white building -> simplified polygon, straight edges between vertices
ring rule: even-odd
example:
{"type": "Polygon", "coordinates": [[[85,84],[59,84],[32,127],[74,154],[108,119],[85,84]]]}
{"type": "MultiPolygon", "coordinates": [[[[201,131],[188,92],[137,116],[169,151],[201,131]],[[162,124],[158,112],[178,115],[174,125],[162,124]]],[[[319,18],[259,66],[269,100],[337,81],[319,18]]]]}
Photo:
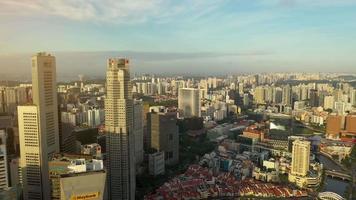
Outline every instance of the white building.
{"type": "Polygon", "coordinates": [[[32,85],[33,105],[27,106],[18,106],[18,112],[19,134],[20,150],[23,184],[23,195],[25,200],[29,199],[33,200],[40,199],[50,199],[50,187],[48,169],[48,158],[60,150],[59,143],[58,114],[56,79],[56,70],[55,57],[45,53],[39,53],[32,57],[32,85]]]}

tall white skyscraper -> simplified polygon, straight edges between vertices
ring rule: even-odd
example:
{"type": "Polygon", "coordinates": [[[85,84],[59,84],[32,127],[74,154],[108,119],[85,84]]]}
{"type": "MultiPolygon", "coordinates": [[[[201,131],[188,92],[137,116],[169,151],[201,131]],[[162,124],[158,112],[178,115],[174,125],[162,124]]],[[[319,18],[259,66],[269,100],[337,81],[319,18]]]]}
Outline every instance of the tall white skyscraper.
{"type": "Polygon", "coordinates": [[[134,143],[133,120],[133,103],[129,67],[129,60],[125,59],[108,59],[107,69],[106,84],[107,90],[105,102],[105,124],[106,138],[107,160],[107,181],[108,197],[113,200],[130,199],[135,199],[135,161],[134,152],[135,148],[134,143]]]}
{"type": "Polygon", "coordinates": [[[309,171],[310,153],[310,143],[309,141],[297,140],[293,142],[292,153],[292,157],[291,174],[299,176],[306,176],[308,171],[309,171]]]}
{"type": "Polygon", "coordinates": [[[59,152],[58,114],[56,84],[56,70],[55,57],[45,53],[39,53],[32,57],[32,85],[33,105],[27,106],[18,106],[19,137],[20,141],[20,151],[23,182],[23,191],[24,199],[50,199],[50,186],[48,170],[48,161],[53,153],[59,152]]]}
{"type": "Polygon", "coordinates": [[[192,117],[199,117],[201,116],[201,112],[200,99],[199,89],[191,88],[180,88],[178,94],[178,107],[179,111],[182,115],[182,116],[187,118],[192,117]]]}

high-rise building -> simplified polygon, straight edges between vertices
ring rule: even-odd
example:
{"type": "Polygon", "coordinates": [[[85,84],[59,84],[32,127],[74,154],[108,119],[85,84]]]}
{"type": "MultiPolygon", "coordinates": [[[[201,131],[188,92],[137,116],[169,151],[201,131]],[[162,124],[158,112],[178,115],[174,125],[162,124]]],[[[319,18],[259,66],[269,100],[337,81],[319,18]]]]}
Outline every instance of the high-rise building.
{"type": "Polygon", "coordinates": [[[345,122],[344,117],[345,116],[339,115],[330,115],[327,117],[326,126],[326,137],[330,139],[338,139],[341,131],[344,127],[345,122]]]}
{"type": "Polygon", "coordinates": [[[273,91],[273,100],[272,98],[273,103],[277,103],[278,104],[282,102],[282,93],[283,93],[281,88],[279,87],[275,87],[273,91]]]}
{"type": "Polygon", "coordinates": [[[18,107],[18,115],[20,146],[21,163],[23,183],[23,193],[24,199],[50,199],[50,187],[48,171],[48,160],[54,153],[59,152],[58,116],[57,104],[56,71],[55,57],[45,53],[39,53],[32,57],[32,85],[33,105],[18,107]]]}
{"type": "Polygon", "coordinates": [[[191,88],[180,88],[178,94],[178,108],[183,117],[187,118],[192,117],[200,117],[201,115],[201,109],[200,102],[199,89],[191,88]]]}
{"type": "Polygon", "coordinates": [[[144,114],[143,107],[143,101],[141,100],[136,100],[134,101],[133,110],[133,129],[135,141],[134,140],[135,146],[135,161],[136,165],[142,164],[144,155],[143,144],[143,139],[144,119],[143,112],[144,114]]]}
{"type": "Polygon", "coordinates": [[[154,111],[148,113],[148,120],[147,124],[148,128],[148,133],[151,139],[151,148],[152,148],[159,152],[163,151],[165,155],[165,160],[168,165],[177,163],[179,159],[179,137],[178,128],[176,124],[177,120],[177,116],[176,112],[168,112],[165,110],[156,112],[154,111]]]}
{"type": "Polygon", "coordinates": [[[133,120],[133,105],[132,92],[129,67],[129,60],[125,59],[109,59],[107,65],[107,70],[106,83],[107,91],[105,101],[105,121],[106,143],[107,179],[107,187],[109,199],[135,199],[135,163],[134,152],[135,148],[134,143],[133,120]]]}
{"type": "Polygon", "coordinates": [[[5,105],[5,111],[10,114],[14,114],[14,113],[16,110],[17,102],[16,93],[16,89],[13,87],[6,87],[5,90],[4,95],[5,105]]]}
{"type": "Polygon", "coordinates": [[[309,105],[312,107],[318,107],[319,105],[319,100],[318,91],[313,89],[311,90],[310,91],[309,105]]]}
{"type": "Polygon", "coordinates": [[[324,109],[329,109],[333,110],[334,109],[334,105],[335,99],[334,101],[334,96],[325,96],[324,99],[324,109]]]}
{"type": "Polygon", "coordinates": [[[310,143],[309,141],[297,140],[293,142],[292,153],[292,159],[291,170],[291,174],[301,176],[306,176],[308,171],[309,171],[310,153],[310,143]]]}
{"type": "Polygon", "coordinates": [[[6,189],[9,185],[9,178],[8,176],[9,172],[7,163],[8,159],[6,145],[6,133],[4,130],[0,130],[0,190],[2,190],[6,189]]]}
{"type": "Polygon", "coordinates": [[[354,89],[350,91],[350,101],[351,105],[356,106],[356,89],[354,89]]]}
{"type": "Polygon", "coordinates": [[[265,102],[265,88],[262,86],[257,87],[255,88],[254,99],[257,104],[264,104],[265,102]]]}
{"type": "Polygon", "coordinates": [[[346,117],[346,131],[350,133],[356,133],[356,115],[352,114],[351,114],[347,116],[346,117]]]}
{"type": "Polygon", "coordinates": [[[288,85],[287,85],[283,87],[282,94],[282,104],[287,105],[292,105],[292,100],[291,87],[288,85]]]}

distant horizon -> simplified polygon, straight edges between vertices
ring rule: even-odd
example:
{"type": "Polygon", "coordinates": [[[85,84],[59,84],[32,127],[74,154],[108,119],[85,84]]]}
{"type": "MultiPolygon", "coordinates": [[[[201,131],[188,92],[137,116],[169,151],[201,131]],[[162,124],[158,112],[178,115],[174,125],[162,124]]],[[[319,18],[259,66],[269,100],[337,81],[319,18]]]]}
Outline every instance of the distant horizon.
{"type": "Polygon", "coordinates": [[[57,1],[34,0],[30,1],[2,0],[0,4],[0,38],[0,72],[29,74],[29,57],[40,50],[52,53],[57,57],[58,73],[65,75],[84,73],[90,76],[105,74],[106,58],[120,55],[127,56],[132,60],[133,72],[181,74],[183,73],[207,75],[236,73],[279,72],[335,72],[356,73],[356,38],[356,0],[257,0],[253,1],[231,0],[123,0],[118,2],[110,0],[76,1],[65,0],[57,1]]]}
{"type": "MultiPolygon", "coordinates": [[[[57,64],[57,78],[67,80],[72,79],[80,74],[90,77],[101,78],[105,78],[106,64],[108,58],[119,57],[125,57],[131,60],[132,74],[180,75],[203,76],[223,76],[231,74],[245,74],[268,73],[272,73],[276,72],[281,73],[347,73],[356,74],[356,66],[354,69],[347,71],[340,70],[340,67],[324,68],[317,70],[310,66],[308,70],[298,70],[306,67],[297,67],[298,64],[284,65],[286,67],[270,66],[263,63],[250,66],[235,61],[242,57],[247,57],[254,58],[257,53],[227,53],[223,54],[210,52],[182,53],[152,52],[121,51],[44,51],[55,56],[57,64]]],[[[28,53],[0,54],[0,75],[6,75],[24,77],[30,78],[31,63],[30,58],[38,52],[26,52],[28,53]]],[[[263,55],[262,51],[257,55],[263,55]]]]}

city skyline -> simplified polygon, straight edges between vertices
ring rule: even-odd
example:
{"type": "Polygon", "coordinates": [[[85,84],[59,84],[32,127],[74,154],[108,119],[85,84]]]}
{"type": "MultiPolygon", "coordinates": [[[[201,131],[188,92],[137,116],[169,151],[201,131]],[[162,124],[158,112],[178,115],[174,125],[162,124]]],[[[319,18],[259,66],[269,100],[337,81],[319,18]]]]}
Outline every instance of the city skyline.
{"type": "Polygon", "coordinates": [[[162,1],[158,0],[146,1],[124,1],[117,3],[110,1],[98,1],[82,2],[58,1],[47,3],[43,1],[18,1],[7,0],[0,2],[1,20],[3,25],[1,29],[0,69],[7,69],[9,73],[17,73],[9,68],[25,70],[26,57],[34,52],[45,51],[55,53],[58,58],[58,73],[62,74],[87,70],[91,72],[85,75],[105,74],[105,69],[97,69],[104,64],[106,59],[114,56],[127,57],[132,60],[133,72],[158,73],[183,73],[188,70],[195,74],[204,73],[210,75],[223,71],[227,73],[236,72],[300,71],[313,72],[346,72],[355,73],[355,58],[351,55],[355,48],[355,41],[351,39],[356,32],[356,26],[352,23],[356,18],[355,10],[356,1],[350,0],[332,0],[323,1],[287,0],[239,1],[222,0],[218,1],[162,1]]]}
{"type": "Polygon", "coordinates": [[[0,124],[0,199],[32,200],[65,199],[125,200],[192,199],[304,199],[337,200],[356,199],[356,58],[353,54],[356,50],[356,0],[82,0],[0,0],[0,124]]]}

